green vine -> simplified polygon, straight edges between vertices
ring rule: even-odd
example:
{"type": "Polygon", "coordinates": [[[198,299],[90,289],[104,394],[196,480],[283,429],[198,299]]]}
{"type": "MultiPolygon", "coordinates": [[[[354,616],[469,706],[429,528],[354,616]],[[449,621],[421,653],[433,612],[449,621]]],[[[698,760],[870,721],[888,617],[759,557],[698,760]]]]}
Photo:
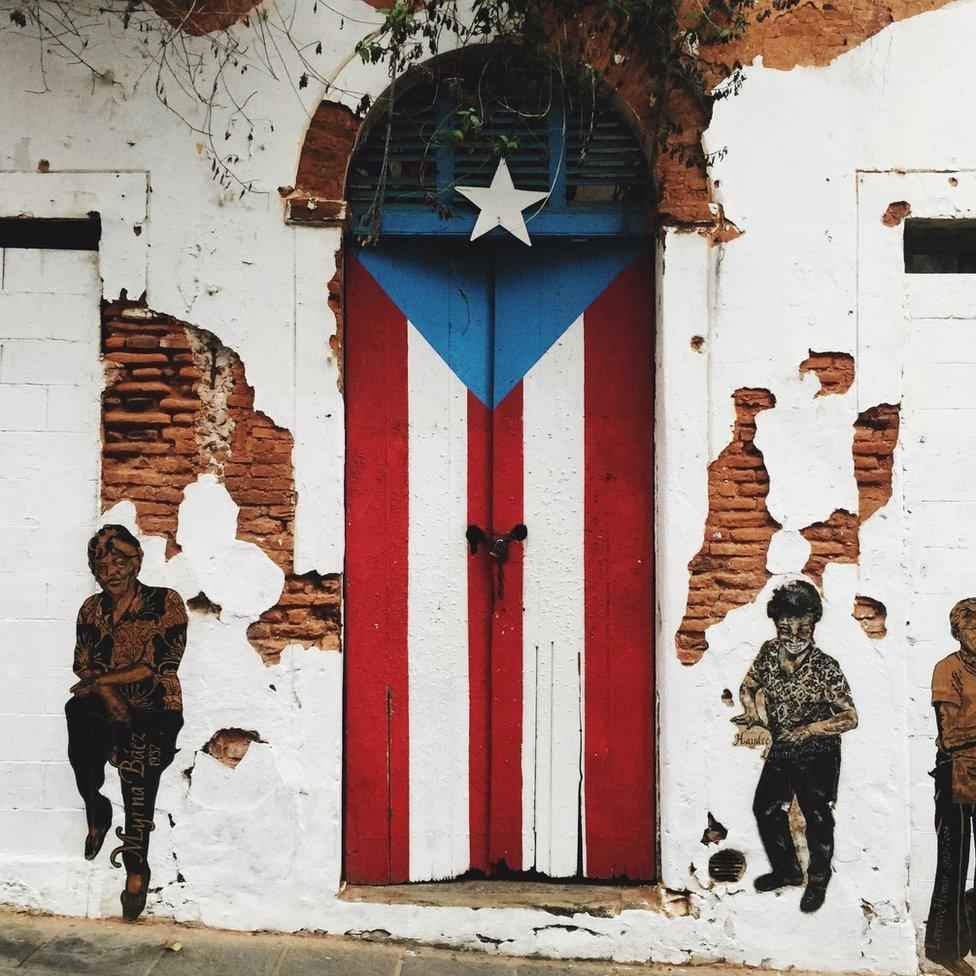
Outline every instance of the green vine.
{"type": "MultiPolygon", "coordinates": [[[[576,63],[577,88],[602,84],[621,58],[640,58],[646,73],[657,85],[656,131],[652,134],[655,148],[680,155],[690,167],[707,162],[698,146],[674,146],[673,140],[682,130],[681,120],[674,116],[674,106],[684,100],[705,111],[712,100],[737,92],[742,80],[738,65],[733,65],[725,84],[713,90],[714,77],[709,75],[699,53],[703,46],[723,45],[741,37],[752,21],[749,15],[757,0],[520,0],[471,0],[463,14],[457,0],[397,0],[386,12],[382,26],[357,44],[357,53],[367,63],[386,62],[391,78],[396,79],[423,60],[448,50],[494,41],[511,41],[514,60],[506,53],[507,71],[533,77],[545,63],[565,78],[567,63],[584,53],[586,39],[598,36],[614,53],[607,66],[598,68],[584,59],[576,63]]],[[[798,0],[773,0],[785,8],[798,0]]],[[[463,141],[465,126],[459,126],[459,141],[463,141]]]]}

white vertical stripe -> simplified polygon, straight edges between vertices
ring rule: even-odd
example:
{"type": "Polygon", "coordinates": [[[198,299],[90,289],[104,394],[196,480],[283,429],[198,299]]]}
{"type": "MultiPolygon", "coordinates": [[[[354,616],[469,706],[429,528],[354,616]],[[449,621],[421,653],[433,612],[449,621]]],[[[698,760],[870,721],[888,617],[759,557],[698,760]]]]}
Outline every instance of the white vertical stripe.
{"type": "Polygon", "coordinates": [[[468,764],[469,698],[467,628],[467,560],[464,536],[467,512],[467,389],[412,324],[408,328],[409,514],[408,565],[409,792],[410,878],[415,881],[449,878],[466,872],[470,863],[468,764]]]}
{"type": "Polygon", "coordinates": [[[524,640],[523,843],[528,867],[557,878],[577,873],[581,776],[581,673],[584,634],[583,577],[583,320],[581,316],[524,378],[525,521],[528,528],[524,569],[524,640]]]}

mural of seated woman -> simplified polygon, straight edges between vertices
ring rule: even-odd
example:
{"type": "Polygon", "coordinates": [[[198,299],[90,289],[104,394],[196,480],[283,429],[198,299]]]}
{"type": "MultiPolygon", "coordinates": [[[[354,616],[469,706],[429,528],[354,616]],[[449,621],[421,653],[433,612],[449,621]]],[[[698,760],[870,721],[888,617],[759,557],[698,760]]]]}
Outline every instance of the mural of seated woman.
{"type": "Polygon", "coordinates": [[[109,855],[114,866],[124,863],[127,878],[120,898],[125,919],[135,921],[145,907],[150,878],[148,851],[160,778],[175,756],[177,737],[183,724],[181,687],[177,673],[185,647],[187,618],[182,598],[175,590],[146,586],[138,580],[144,554],[138,540],[124,526],[106,525],[93,536],[88,545],[89,566],[102,592],[84,600],[78,615],[74,667],[78,680],[65,707],[68,732],[68,755],[86,811],[88,830],[84,845],[85,859],[95,859],[112,824],[113,804],[101,793],[107,763],[118,768],[125,813],[125,824],[115,829],[121,843],[109,855]]]}

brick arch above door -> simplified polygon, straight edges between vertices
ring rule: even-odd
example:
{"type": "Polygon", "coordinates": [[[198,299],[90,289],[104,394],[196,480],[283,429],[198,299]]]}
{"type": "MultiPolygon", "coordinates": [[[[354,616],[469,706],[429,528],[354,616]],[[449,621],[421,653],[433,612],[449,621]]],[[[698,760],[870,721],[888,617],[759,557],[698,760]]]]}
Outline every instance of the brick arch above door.
{"type": "MultiPolygon", "coordinates": [[[[349,62],[329,85],[327,95],[314,111],[300,151],[294,185],[279,188],[285,204],[285,219],[298,224],[343,227],[348,215],[347,176],[354,151],[373,121],[374,106],[386,95],[391,83],[385,65],[363,65],[358,58],[349,62]]],[[[712,203],[712,191],[704,169],[690,168],[673,154],[654,151],[655,116],[652,96],[658,82],[634,58],[607,68],[605,79],[618,112],[641,142],[658,191],[650,205],[649,223],[692,224],[722,231],[721,208],[712,203]]],[[[612,52],[600,46],[607,40],[596,34],[578,53],[578,61],[600,65],[611,59],[612,52]]],[[[686,130],[676,138],[680,143],[697,142],[708,120],[689,109],[686,130]]],[[[448,52],[422,65],[426,68],[441,58],[457,57],[457,52],[448,52]]]]}

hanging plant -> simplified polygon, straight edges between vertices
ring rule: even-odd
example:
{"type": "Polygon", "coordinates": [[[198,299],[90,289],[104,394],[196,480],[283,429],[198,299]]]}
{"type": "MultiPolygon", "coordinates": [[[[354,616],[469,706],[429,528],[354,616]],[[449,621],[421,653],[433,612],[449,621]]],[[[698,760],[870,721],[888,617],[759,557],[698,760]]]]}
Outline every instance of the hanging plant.
{"type": "MultiPolygon", "coordinates": [[[[545,116],[557,98],[581,130],[576,150],[585,155],[588,146],[587,119],[591,129],[597,105],[613,85],[622,63],[635,60],[651,83],[652,129],[644,132],[654,179],[657,153],[664,152],[695,168],[708,164],[698,139],[682,142],[678,137],[686,128],[688,110],[706,118],[712,101],[738,91],[742,75],[734,64],[717,89],[722,76],[699,56],[702,48],[726,44],[743,36],[756,0],[596,0],[471,0],[463,14],[456,0],[398,0],[385,13],[380,27],[357,44],[357,52],[365,63],[385,64],[393,82],[415,72],[440,73],[439,81],[450,86],[454,107],[448,122],[430,134],[422,156],[447,143],[457,156],[485,153],[487,138],[496,157],[517,150],[537,130],[532,123],[545,116]],[[446,67],[428,67],[426,62],[441,53],[484,46],[491,41],[497,54],[475,61],[475,70],[455,70],[463,61],[448,58],[446,67]]],[[[388,173],[385,159],[370,212],[378,230],[388,173]]],[[[387,148],[394,124],[393,98],[386,103],[387,148]]],[[[443,207],[443,201],[427,197],[432,207],[443,207]]]]}
{"type": "MultiPolygon", "coordinates": [[[[357,53],[366,63],[386,63],[394,81],[413,66],[444,51],[492,41],[513,41],[504,66],[512,73],[521,71],[529,82],[538,73],[540,62],[547,62],[563,76],[569,63],[582,55],[588,42],[598,37],[603,48],[614,53],[606,67],[598,67],[584,59],[575,64],[583,85],[605,81],[610,69],[622,58],[639,58],[648,77],[654,79],[662,96],[677,94],[702,107],[715,98],[737,91],[741,78],[736,64],[727,83],[713,93],[714,80],[700,57],[701,48],[725,44],[740,38],[751,22],[749,15],[757,0],[649,0],[471,0],[469,15],[462,17],[457,0],[397,0],[385,13],[382,25],[357,44],[357,53]]],[[[664,144],[681,121],[669,117],[663,103],[657,137],[664,144]]],[[[794,6],[799,0],[773,0],[777,10],[794,6]]]]}

